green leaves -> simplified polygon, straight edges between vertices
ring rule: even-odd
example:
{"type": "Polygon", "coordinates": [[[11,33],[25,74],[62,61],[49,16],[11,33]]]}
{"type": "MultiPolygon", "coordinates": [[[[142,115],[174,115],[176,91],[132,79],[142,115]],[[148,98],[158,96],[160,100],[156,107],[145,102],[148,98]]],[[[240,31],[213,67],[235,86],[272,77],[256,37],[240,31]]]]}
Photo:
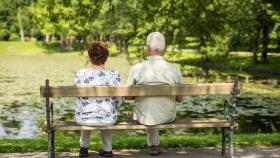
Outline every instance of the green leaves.
{"type": "Polygon", "coordinates": [[[106,42],[112,35],[119,50],[127,52],[129,45],[145,45],[146,36],[153,31],[159,31],[165,35],[167,45],[171,45],[177,49],[185,47],[187,43],[186,38],[193,37],[198,39],[199,49],[202,54],[226,54],[235,44],[235,48],[242,47],[247,49],[258,48],[263,38],[260,34],[265,30],[270,35],[271,41],[271,47],[278,48],[280,44],[279,25],[279,2],[276,0],[205,0],[152,0],[89,0],[39,0],[35,1],[27,0],[9,0],[0,2],[0,23],[1,29],[0,34],[3,39],[6,35],[19,34],[20,30],[18,18],[22,24],[25,34],[41,36],[50,36],[62,39],[61,43],[68,43],[65,41],[76,41],[86,43],[101,39],[106,42]],[[18,14],[18,8],[22,8],[22,14],[18,14]],[[240,42],[232,44],[238,37],[240,42]],[[29,22],[32,18],[33,23],[29,22]]]}

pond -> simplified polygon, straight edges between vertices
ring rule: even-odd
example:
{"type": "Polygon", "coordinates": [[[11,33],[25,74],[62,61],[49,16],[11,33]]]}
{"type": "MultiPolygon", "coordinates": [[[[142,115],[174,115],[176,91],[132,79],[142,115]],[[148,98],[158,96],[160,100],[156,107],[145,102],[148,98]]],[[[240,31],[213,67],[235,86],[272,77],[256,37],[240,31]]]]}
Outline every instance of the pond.
{"type": "MultiPolygon", "coordinates": [[[[44,100],[39,97],[39,86],[43,85],[46,78],[50,79],[50,85],[71,85],[75,72],[85,66],[85,57],[74,54],[55,54],[53,55],[43,55],[31,56],[9,55],[0,57],[0,138],[30,138],[39,136],[45,133],[41,129],[45,117],[44,100]]],[[[280,132],[280,94],[278,93],[279,85],[279,79],[271,84],[267,84],[270,80],[265,80],[251,80],[251,82],[246,81],[244,85],[242,93],[238,98],[236,118],[240,125],[238,132],[246,133],[265,132],[280,132]],[[272,96],[270,91],[275,91],[272,96]]],[[[225,96],[203,96],[193,97],[187,96],[182,103],[178,104],[177,109],[177,117],[181,118],[196,117],[204,117],[223,116],[223,103],[224,99],[229,99],[225,96]]],[[[55,99],[54,102],[55,119],[62,120],[72,120],[75,107],[75,98],[68,98],[66,99],[55,99]]],[[[110,58],[108,61],[108,67],[111,67],[119,71],[125,83],[130,66],[121,56],[117,58],[110,58]]],[[[215,74],[216,78],[199,76],[187,76],[184,83],[197,82],[209,82],[208,78],[212,78],[210,82],[219,82],[224,81],[223,75],[215,74]]],[[[134,105],[126,103],[119,108],[120,118],[125,119],[125,112],[131,110],[134,105]]]]}

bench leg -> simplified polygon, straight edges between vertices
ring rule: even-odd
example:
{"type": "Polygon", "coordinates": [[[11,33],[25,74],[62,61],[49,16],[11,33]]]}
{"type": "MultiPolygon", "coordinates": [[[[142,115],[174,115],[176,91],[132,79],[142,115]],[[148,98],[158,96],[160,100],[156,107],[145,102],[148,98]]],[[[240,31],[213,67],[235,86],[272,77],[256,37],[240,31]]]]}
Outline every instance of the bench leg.
{"type": "Polygon", "coordinates": [[[52,130],[48,132],[48,158],[55,158],[55,150],[54,141],[54,137],[55,133],[54,130],[52,130]]]}
{"type": "Polygon", "coordinates": [[[223,128],[222,129],[222,146],[221,153],[222,157],[225,157],[226,155],[226,131],[225,130],[227,129],[223,128]]]}
{"type": "Polygon", "coordinates": [[[230,158],[234,158],[234,128],[232,125],[230,128],[230,158]]]}

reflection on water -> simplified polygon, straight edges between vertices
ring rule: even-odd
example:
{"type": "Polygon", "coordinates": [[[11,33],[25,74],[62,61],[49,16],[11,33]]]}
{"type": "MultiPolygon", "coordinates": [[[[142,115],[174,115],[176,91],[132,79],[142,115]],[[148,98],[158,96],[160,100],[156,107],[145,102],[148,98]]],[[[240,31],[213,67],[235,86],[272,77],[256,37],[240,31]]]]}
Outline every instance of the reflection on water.
{"type": "Polygon", "coordinates": [[[36,124],[36,120],[32,119],[26,119],[28,120],[23,120],[23,122],[21,122],[20,127],[17,138],[31,138],[37,135],[38,133],[38,128],[36,124]]]}
{"type": "Polygon", "coordinates": [[[6,133],[2,123],[0,123],[0,137],[6,137],[7,133],[6,133]]]}
{"type": "Polygon", "coordinates": [[[0,110],[0,136],[3,138],[31,138],[39,135],[42,133],[39,127],[38,126],[38,120],[41,119],[44,113],[43,112],[39,107],[34,108],[32,105],[28,105],[25,103],[14,102],[14,104],[3,105],[6,107],[0,110]],[[1,133],[1,129],[3,129],[2,131],[1,133]]]}

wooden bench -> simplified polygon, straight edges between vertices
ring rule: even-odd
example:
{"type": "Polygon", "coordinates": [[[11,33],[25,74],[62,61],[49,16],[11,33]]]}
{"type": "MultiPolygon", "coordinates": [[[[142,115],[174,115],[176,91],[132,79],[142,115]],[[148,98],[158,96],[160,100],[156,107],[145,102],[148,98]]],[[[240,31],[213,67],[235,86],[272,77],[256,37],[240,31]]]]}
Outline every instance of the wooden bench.
{"type": "Polygon", "coordinates": [[[233,83],[205,84],[196,84],[174,85],[161,85],[147,86],[143,85],[131,86],[105,86],[85,87],[65,86],[49,87],[49,80],[46,80],[45,86],[40,87],[40,96],[45,98],[46,112],[46,123],[43,128],[48,134],[48,158],[55,158],[55,148],[54,139],[55,131],[92,130],[108,129],[115,130],[140,129],[146,129],[150,128],[165,129],[188,128],[222,128],[222,147],[221,152],[222,156],[226,156],[226,137],[227,139],[226,129],[229,129],[230,137],[230,157],[234,158],[234,127],[239,126],[234,120],[234,116],[236,105],[237,94],[239,93],[238,84],[238,79],[233,83]],[[177,95],[190,95],[194,96],[199,95],[227,95],[231,98],[225,99],[224,106],[224,118],[205,118],[187,119],[176,120],[171,123],[152,126],[147,126],[135,123],[136,122],[119,122],[113,126],[97,127],[81,126],[72,121],[62,122],[64,121],[53,121],[53,104],[50,100],[50,98],[69,97],[95,97],[118,96],[175,96],[177,95]]]}

